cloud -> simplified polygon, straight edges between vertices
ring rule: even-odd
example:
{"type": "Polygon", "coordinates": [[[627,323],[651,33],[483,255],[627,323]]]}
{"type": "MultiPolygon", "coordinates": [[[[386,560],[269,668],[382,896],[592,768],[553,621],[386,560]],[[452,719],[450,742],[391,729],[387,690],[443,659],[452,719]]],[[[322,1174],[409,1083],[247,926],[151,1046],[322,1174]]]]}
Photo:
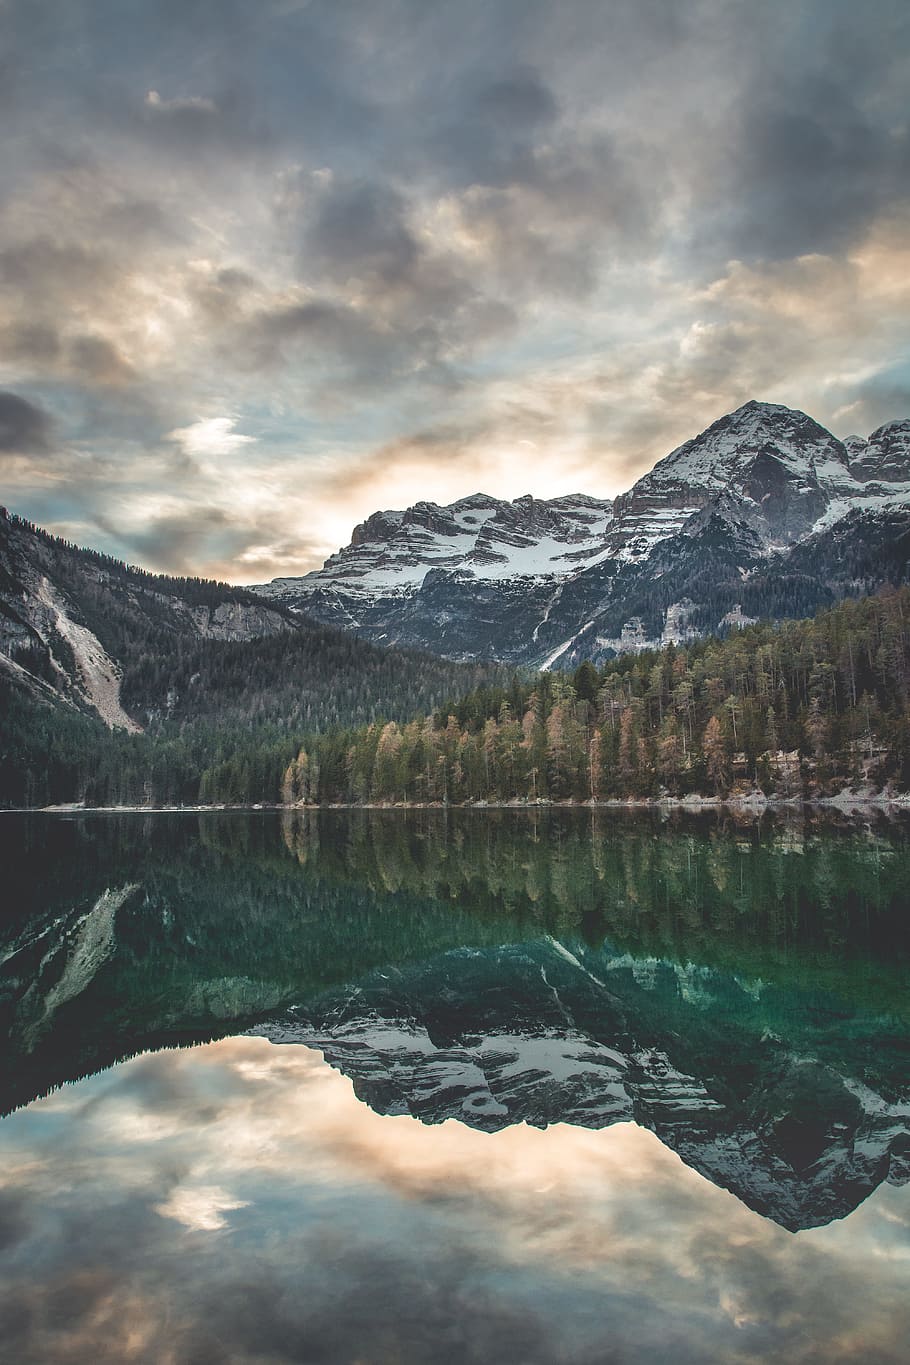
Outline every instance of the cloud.
{"type": "Polygon", "coordinates": [[[144,104],[148,107],[160,111],[164,114],[174,114],[189,113],[195,115],[214,115],[217,111],[217,106],[212,100],[196,96],[163,100],[157,90],[151,90],[146,93],[144,104]]]}
{"type": "Polygon", "coordinates": [[[451,89],[426,149],[439,163],[450,184],[503,186],[537,180],[535,150],[539,139],[551,129],[557,118],[557,102],[539,72],[528,68],[507,70],[484,84],[469,75],[451,89]]]}
{"type": "Polygon", "coordinates": [[[75,337],[69,342],[69,360],[73,369],[91,383],[114,387],[131,382],[136,378],[134,369],[113,344],[104,337],[89,334],[75,337]]]}
{"type": "MultiPolygon", "coordinates": [[[[696,170],[695,181],[717,206],[716,230],[707,237],[713,245],[746,260],[783,260],[807,254],[843,251],[868,234],[876,222],[910,197],[910,128],[905,101],[894,100],[902,80],[910,30],[905,8],[884,0],[871,26],[854,7],[814,5],[802,14],[794,10],[775,25],[748,23],[754,54],[730,100],[726,131],[717,142],[717,156],[696,170]]],[[[730,49],[743,34],[729,28],[730,49]]]]}
{"type": "Polygon", "coordinates": [[[313,222],[306,231],[304,247],[304,265],[313,257],[317,268],[327,269],[339,283],[344,284],[351,278],[379,278],[386,288],[409,277],[417,265],[420,251],[417,241],[406,221],[406,206],[403,197],[390,186],[359,182],[347,185],[332,185],[320,202],[313,222]]]}
{"type": "Polygon", "coordinates": [[[226,1212],[248,1207],[249,1201],[236,1199],[220,1186],[183,1187],[173,1192],[167,1201],[155,1206],[155,1211],[163,1217],[173,1219],[194,1231],[219,1231],[227,1225],[224,1216],[226,1212]]]}
{"type": "Polygon", "coordinates": [[[5,360],[47,370],[54,367],[60,356],[61,346],[58,332],[53,326],[42,322],[31,323],[24,320],[10,323],[0,331],[0,355],[5,360]]]}
{"type": "Polygon", "coordinates": [[[130,559],[157,569],[192,573],[198,563],[220,564],[233,558],[233,553],[242,548],[250,537],[250,530],[241,522],[232,518],[226,509],[215,506],[197,505],[191,509],[151,514],[139,524],[132,524],[132,518],[99,518],[100,527],[121,546],[125,548],[130,559]]]}
{"type": "Polygon", "coordinates": [[[211,457],[230,454],[244,447],[255,443],[255,437],[235,432],[236,419],[229,417],[214,417],[216,418],[199,419],[188,427],[173,430],[167,434],[165,439],[178,443],[190,457],[211,457]]]}
{"type": "MultiPolygon", "coordinates": [[[[217,172],[223,162],[268,153],[272,140],[271,132],[259,111],[259,102],[239,74],[213,94],[176,94],[166,98],[155,89],[148,90],[140,102],[130,102],[123,111],[137,136],[143,139],[153,152],[184,158],[188,164],[201,165],[217,172]]],[[[108,113],[113,119],[121,112],[113,105],[108,113]]]]}
{"type": "Polygon", "coordinates": [[[10,392],[0,391],[0,452],[44,455],[51,449],[52,422],[48,413],[20,396],[10,392]]]}
{"type": "MultiPolygon", "coordinates": [[[[910,38],[906,4],[880,0],[873,20],[859,7],[816,0],[795,8],[632,0],[427,5],[414,0],[329,5],[158,0],[138,6],[7,0],[4,62],[18,77],[4,92],[4,196],[0,211],[0,387],[41,407],[56,435],[40,461],[10,460],[10,501],[57,526],[136,528],[145,516],[189,524],[200,506],[236,519],[238,555],[283,564],[298,545],[302,571],[322,554],[307,517],[339,543],[370,506],[345,507],[344,483],[380,503],[460,496],[492,481],[498,494],[564,488],[616,493],[673,445],[756,393],[803,408],[824,422],[877,425],[904,403],[907,346],[908,128],[904,58],[910,38]],[[229,476],[245,488],[232,512],[218,482],[229,476]],[[201,421],[234,423],[203,434],[201,421]]],[[[229,574],[227,527],[206,543],[229,574]]],[[[187,565],[191,549],[165,525],[162,541],[187,565]]]]}
{"type": "Polygon", "coordinates": [[[796,91],[765,90],[745,114],[729,197],[735,208],[730,230],[734,252],[747,258],[786,259],[812,252],[824,253],[853,245],[885,211],[910,194],[910,139],[907,128],[881,127],[863,115],[848,87],[833,88],[826,82],[806,82],[796,91]]]}
{"type": "Polygon", "coordinates": [[[45,237],[37,237],[0,249],[0,284],[16,294],[39,302],[59,306],[61,301],[84,295],[89,291],[100,291],[112,284],[113,272],[109,258],[92,246],[80,243],[61,243],[45,237]]]}

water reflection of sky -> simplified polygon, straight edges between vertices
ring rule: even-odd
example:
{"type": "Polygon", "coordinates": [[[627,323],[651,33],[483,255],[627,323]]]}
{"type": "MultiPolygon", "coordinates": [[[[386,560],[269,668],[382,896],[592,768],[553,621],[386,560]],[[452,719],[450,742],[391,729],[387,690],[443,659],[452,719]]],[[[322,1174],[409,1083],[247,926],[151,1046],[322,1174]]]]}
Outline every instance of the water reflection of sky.
{"type": "Polygon", "coordinates": [[[53,1095],[0,1122],[0,1334],[6,1359],[18,1362],[326,1362],[460,1361],[601,1362],[617,1360],[875,1362],[906,1361],[910,1329],[910,1190],[883,1186],[845,1221],[792,1236],[688,1169],[650,1133],[625,1124],[598,1133],[559,1125],[543,1132],[520,1126],[489,1136],[452,1122],[430,1129],[408,1117],[381,1117],[356,1100],[350,1083],[309,1050],[237,1037],[191,1050],[143,1056],[53,1095]]]}

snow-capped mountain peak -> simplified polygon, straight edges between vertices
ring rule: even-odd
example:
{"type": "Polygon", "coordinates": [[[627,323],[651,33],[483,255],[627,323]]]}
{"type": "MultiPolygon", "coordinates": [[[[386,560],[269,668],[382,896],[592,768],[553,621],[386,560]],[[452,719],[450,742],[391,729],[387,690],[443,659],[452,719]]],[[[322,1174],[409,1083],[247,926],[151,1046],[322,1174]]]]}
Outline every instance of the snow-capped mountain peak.
{"type": "MultiPolygon", "coordinates": [[[[297,579],[280,579],[256,591],[381,643],[409,645],[462,659],[491,657],[548,667],[689,638],[763,615],[786,614],[796,600],[787,559],[796,548],[819,575],[798,589],[802,611],[854,590],[843,551],[853,535],[872,546],[876,519],[886,518],[889,538],[902,518],[910,519],[910,418],[885,423],[868,438],[839,439],[803,412],[782,405],[750,400],[665,456],[626,493],[611,501],[576,493],[546,500],[526,494],[508,502],[479,492],[445,506],[423,500],[406,509],[376,512],[355,528],[350,544],[329,558],[321,569],[297,579]]],[[[894,555],[863,570],[860,591],[895,578],[894,555]]],[[[906,577],[906,562],[897,568],[897,582],[906,577]]]]}
{"type": "Polygon", "coordinates": [[[793,542],[809,531],[833,497],[861,489],[850,471],[850,457],[842,442],[801,411],[752,400],[714,423],[705,431],[671,452],[617,501],[617,513],[676,508],[682,511],[701,506],[720,493],[737,496],[752,512],[770,544],[793,542]]]}

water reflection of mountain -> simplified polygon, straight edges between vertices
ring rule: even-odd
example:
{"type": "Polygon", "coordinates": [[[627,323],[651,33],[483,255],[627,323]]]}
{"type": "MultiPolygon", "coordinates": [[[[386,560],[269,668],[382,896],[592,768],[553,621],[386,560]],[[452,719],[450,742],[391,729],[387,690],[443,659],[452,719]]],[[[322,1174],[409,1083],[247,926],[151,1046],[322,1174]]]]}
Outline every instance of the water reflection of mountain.
{"type": "Polygon", "coordinates": [[[580,813],[393,814],[309,814],[283,822],[270,815],[4,821],[1,827],[11,908],[4,923],[0,1010],[7,1041],[0,1069],[0,1105],[5,1109],[135,1051],[246,1029],[319,1046],[373,1108],[437,1122],[449,1116],[482,1128],[562,1121],[596,1127],[631,1118],[651,1128],[690,1165],[790,1229],[845,1215],[884,1179],[901,1183],[910,1173],[910,1012],[907,977],[910,856],[904,830],[787,826],[762,831],[687,822],[630,821],[580,813]]]}
{"type": "Polygon", "coordinates": [[[491,1132],[521,1121],[538,1126],[561,1122],[596,1128],[631,1119],[651,1129],[689,1165],[790,1230],[825,1223],[850,1211],[884,1179],[900,1184],[910,1176],[910,1087],[901,1084],[910,1061],[907,1039],[895,1040],[887,1023],[810,995],[801,1000],[760,982],[741,981],[712,969],[631,958],[606,944],[597,951],[572,940],[543,939],[493,948],[457,950],[412,967],[374,972],[355,987],[327,993],[253,1030],[274,1042],[302,1042],[322,1050],[329,1063],[353,1079],[356,1095],[382,1114],[411,1114],[429,1124],[452,1118],[491,1132]],[[877,1054],[884,1043],[892,1052],[883,1065],[877,1054]]]}

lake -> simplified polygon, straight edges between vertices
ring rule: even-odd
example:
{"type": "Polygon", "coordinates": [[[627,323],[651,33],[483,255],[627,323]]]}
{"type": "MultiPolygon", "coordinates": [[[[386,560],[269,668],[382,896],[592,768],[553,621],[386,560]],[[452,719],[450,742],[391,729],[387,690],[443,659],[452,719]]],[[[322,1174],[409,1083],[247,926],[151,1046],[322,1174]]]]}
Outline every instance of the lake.
{"type": "Polygon", "coordinates": [[[902,819],[674,817],[584,810],[450,811],[0,815],[3,910],[0,919],[0,1331],[4,1360],[42,1362],[498,1362],[726,1361],[893,1362],[910,1360],[910,831],[902,819]]]}

